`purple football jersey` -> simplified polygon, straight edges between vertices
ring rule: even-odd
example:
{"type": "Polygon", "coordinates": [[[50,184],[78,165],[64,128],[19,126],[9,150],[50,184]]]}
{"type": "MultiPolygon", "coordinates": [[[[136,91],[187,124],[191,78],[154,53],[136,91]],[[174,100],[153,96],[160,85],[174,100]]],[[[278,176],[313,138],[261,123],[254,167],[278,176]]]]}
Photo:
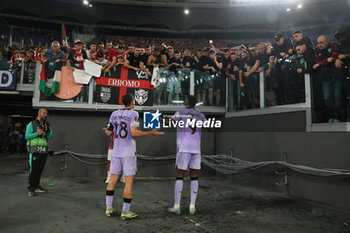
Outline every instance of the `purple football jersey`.
{"type": "Polygon", "coordinates": [[[113,129],[114,133],[114,143],[113,152],[112,156],[121,157],[132,157],[136,155],[136,143],[135,139],[131,136],[131,127],[134,126],[139,127],[139,115],[137,111],[126,109],[118,110],[112,113],[109,121],[110,125],[109,129],[113,129]]]}
{"type": "Polygon", "coordinates": [[[194,124],[187,124],[190,122],[194,123],[195,122],[200,121],[204,122],[206,119],[204,114],[192,108],[185,108],[179,110],[171,119],[178,123],[177,128],[177,144],[178,152],[195,153],[200,153],[201,139],[201,128],[197,128],[194,124]],[[179,127],[182,120],[184,127],[179,127]]]}

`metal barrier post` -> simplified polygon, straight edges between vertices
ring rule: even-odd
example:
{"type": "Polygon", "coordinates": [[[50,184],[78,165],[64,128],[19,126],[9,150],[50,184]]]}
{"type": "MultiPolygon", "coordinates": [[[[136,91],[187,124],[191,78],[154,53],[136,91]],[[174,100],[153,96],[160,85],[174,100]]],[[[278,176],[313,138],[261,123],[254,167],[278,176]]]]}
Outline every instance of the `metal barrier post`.
{"type": "Polygon", "coordinates": [[[94,93],[93,90],[94,92],[93,88],[94,84],[93,86],[94,83],[93,82],[95,81],[94,77],[92,77],[89,83],[89,90],[88,101],[88,105],[92,105],[93,99],[93,95],[94,93]]]}
{"type": "Polygon", "coordinates": [[[24,67],[25,63],[24,65],[24,60],[21,61],[22,65],[21,70],[20,81],[21,86],[23,84],[24,74],[24,67]]]}
{"type": "Polygon", "coordinates": [[[260,108],[265,108],[265,81],[264,72],[260,72],[259,74],[260,90],[260,108]]]}
{"type": "Polygon", "coordinates": [[[304,75],[305,89],[305,95],[306,113],[306,131],[309,132],[311,131],[312,125],[312,110],[311,112],[312,104],[312,98],[311,81],[311,77],[309,73],[308,73],[304,75]]]}
{"type": "Polygon", "coordinates": [[[195,81],[194,75],[194,71],[190,71],[190,95],[195,95],[194,84],[194,79],[195,81]]]}

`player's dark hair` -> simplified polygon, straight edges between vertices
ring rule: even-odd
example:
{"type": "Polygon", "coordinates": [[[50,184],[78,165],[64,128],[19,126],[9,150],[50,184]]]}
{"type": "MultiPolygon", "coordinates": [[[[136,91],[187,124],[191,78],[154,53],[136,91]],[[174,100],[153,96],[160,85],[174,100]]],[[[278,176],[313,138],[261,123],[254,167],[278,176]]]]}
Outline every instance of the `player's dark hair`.
{"type": "Polygon", "coordinates": [[[299,30],[297,30],[293,32],[293,36],[295,34],[303,34],[303,31],[299,30]]]}
{"type": "Polygon", "coordinates": [[[46,109],[48,108],[42,107],[38,109],[38,113],[42,111],[43,110],[49,111],[46,109]]]}
{"type": "Polygon", "coordinates": [[[210,50],[209,53],[209,55],[215,54],[216,53],[215,50],[210,50]]]}
{"type": "Polygon", "coordinates": [[[125,44],[121,43],[117,45],[119,49],[125,49],[125,44]]]}
{"type": "Polygon", "coordinates": [[[128,93],[122,96],[122,102],[126,108],[127,107],[130,106],[134,98],[132,94],[128,93]]]}
{"type": "Polygon", "coordinates": [[[196,97],[193,95],[189,95],[187,98],[186,102],[186,106],[193,108],[196,106],[196,97]]]}

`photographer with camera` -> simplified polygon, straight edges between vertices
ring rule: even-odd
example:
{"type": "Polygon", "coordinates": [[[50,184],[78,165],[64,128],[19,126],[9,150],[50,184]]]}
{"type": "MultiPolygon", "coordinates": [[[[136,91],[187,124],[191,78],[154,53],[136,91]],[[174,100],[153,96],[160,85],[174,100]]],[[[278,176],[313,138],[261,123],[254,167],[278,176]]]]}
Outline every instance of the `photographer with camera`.
{"type": "Polygon", "coordinates": [[[26,129],[25,138],[27,141],[29,156],[30,171],[28,180],[29,184],[28,188],[30,197],[35,196],[37,192],[46,192],[40,185],[40,179],[47,159],[48,153],[48,140],[53,138],[52,129],[48,121],[46,121],[48,113],[47,109],[41,107],[38,111],[38,115],[36,119],[28,124],[26,129]]]}

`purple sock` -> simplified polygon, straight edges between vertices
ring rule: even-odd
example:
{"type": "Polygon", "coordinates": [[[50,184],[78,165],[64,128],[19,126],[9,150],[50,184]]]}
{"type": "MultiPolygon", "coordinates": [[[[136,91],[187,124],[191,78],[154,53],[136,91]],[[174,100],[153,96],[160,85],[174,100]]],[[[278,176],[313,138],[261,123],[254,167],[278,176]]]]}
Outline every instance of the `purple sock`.
{"type": "Polygon", "coordinates": [[[181,195],[183,187],[183,179],[177,179],[175,183],[175,188],[174,193],[175,203],[176,205],[180,205],[181,195]]]}
{"type": "Polygon", "coordinates": [[[131,200],[133,199],[129,199],[125,198],[122,200],[124,200],[122,210],[123,212],[127,212],[130,211],[131,200]]]}
{"type": "Polygon", "coordinates": [[[191,180],[191,200],[190,204],[195,205],[197,195],[198,189],[198,181],[196,178],[195,180],[191,180]]]}
{"type": "Polygon", "coordinates": [[[106,208],[112,208],[114,193],[114,191],[106,190],[106,208]]]}

